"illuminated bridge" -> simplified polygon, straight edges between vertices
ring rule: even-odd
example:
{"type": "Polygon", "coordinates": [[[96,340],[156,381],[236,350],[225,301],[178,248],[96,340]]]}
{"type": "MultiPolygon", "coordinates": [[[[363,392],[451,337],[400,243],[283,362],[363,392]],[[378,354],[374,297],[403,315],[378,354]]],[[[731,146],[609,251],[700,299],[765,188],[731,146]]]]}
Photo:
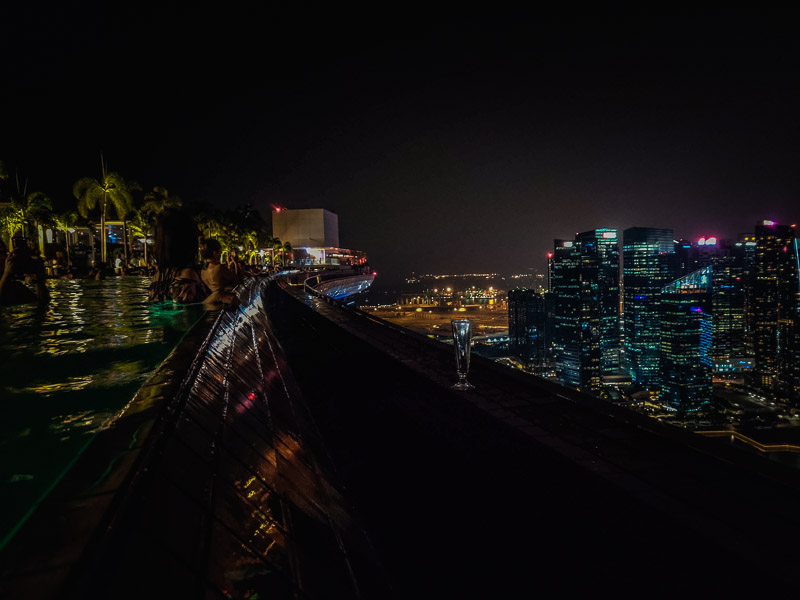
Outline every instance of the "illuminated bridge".
{"type": "Polygon", "coordinates": [[[240,310],[212,315],[196,326],[138,394],[124,415],[97,439],[2,554],[3,597],[132,598],[502,598],[584,594],[647,597],[665,593],[731,595],[760,592],[768,597],[794,588],[800,528],[800,476],[793,469],[473,356],[470,393],[450,390],[455,378],[452,348],[342,305],[309,286],[262,280],[246,284],[240,310]]]}

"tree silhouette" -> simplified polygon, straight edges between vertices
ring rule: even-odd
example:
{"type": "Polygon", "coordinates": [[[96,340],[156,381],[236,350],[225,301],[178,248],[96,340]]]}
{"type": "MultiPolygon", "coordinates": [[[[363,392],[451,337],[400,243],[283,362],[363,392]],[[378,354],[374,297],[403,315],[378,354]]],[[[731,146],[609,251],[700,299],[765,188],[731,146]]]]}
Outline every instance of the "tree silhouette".
{"type": "Polygon", "coordinates": [[[86,219],[90,210],[100,209],[101,217],[101,259],[105,264],[107,261],[106,242],[107,238],[106,223],[106,217],[109,206],[113,209],[118,219],[123,219],[133,210],[133,199],[131,191],[136,184],[130,184],[119,174],[114,172],[106,174],[104,166],[102,180],[87,177],[79,180],[73,185],[73,194],[78,201],[77,210],[86,219]]]}

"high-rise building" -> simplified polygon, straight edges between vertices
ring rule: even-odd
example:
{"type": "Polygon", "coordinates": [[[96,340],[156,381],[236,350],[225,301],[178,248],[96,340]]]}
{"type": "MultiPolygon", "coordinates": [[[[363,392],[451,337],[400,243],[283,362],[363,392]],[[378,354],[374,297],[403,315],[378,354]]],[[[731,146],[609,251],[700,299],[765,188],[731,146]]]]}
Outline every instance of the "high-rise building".
{"type": "Polygon", "coordinates": [[[541,375],[546,369],[549,346],[549,341],[547,337],[545,295],[539,291],[527,289],[517,289],[508,291],[509,336],[511,341],[511,349],[513,353],[525,362],[526,366],[536,374],[541,375]]]}
{"type": "Polygon", "coordinates": [[[755,355],[754,326],[754,283],[755,277],[754,273],[755,251],[757,244],[754,233],[744,233],[739,235],[739,239],[734,245],[734,251],[738,257],[743,267],[743,275],[745,294],[745,305],[744,309],[745,319],[745,340],[746,350],[745,354],[751,357],[755,355]]]}
{"type": "Polygon", "coordinates": [[[662,399],[681,412],[694,412],[712,399],[712,350],[713,326],[712,315],[713,303],[712,266],[707,266],[672,282],[662,288],[659,301],[661,326],[660,347],[660,387],[662,399]]]}
{"type": "Polygon", "coordinates": [[[791,385],[792,371],[791,363],[800,357],[792,356],[792,339],[796,324],[798,296],[798,283],[797,246],[795,240],[795,230],[793,226],[780,225],[772,221],[766,220],[756,225],[755,236],[756,241],[750,304],[753,339],[756,363],[757,379],[756,383],[766,390],[778,392],[791,385]]]}
{"type": "Polygon", "coordinates": [[[712,284],[713,346],[712,353],[715,372],[739,374],[744,373],[752,367],[752,354],[749,354],[746,339],[746,295],[749,266],[747,262],[747,255],[742,245],[725,242],[719,244],[719,251],[712,256],[712,284]]]}
{"type": "Polygon", "coordinates": [[[564,385],[594,394],[600,392],[602,375],[615,373],[619,367],[619,258],[617,229],[601,228],[577,234],[574,240],[555,240],[554,251],[549,259],[551,277],[550,292],[553,299],[553,360],[558,380],[564,385]]]}
{"type": "Polygon", "coordinates": [[[581,257],[582,270],[581,277],[584,284],[585,303],[597,302],[599,312],[599,330],[601,354],[600,359],[600,370],[603,375],[615,373],[620,367],[620,323],[619,246],[617,228],[601,228],[578,234],[576,238],[581,257]]]}
{"type": "Polygon", "coordinates": [[[657,388],[659,381],[660,329],[659,298],[663,287],[677,277],[678,267],[672,230],[635,227],[623,231],[623,268],[624,288],[623,299],[624,341],[624,366],[630,373],[634,383],[651,388],[657,388]]]}
{"type": "Polygon", "coordinates": [[[681,276],[685,275],[693,271],[692,258],[690,255],[692,249],[695,245],[690,241],[682,238],[674,242],[675,246],[675,252],[677,256],[678,270],[678,275],[681,276]]]}
{"type": "MultiPolygon", "coordinates": [[[[779,328],[779,334],[780,344],[778,362],[777,392],[779,397],[790,402],[796,406],[800,406],[800,291],[798,291],[798,298],[793,312],[783,319],[779,328]]],[[[797,239],[794,239],[796,257],[797,255],[797,239]]]]}
{"type": "Polygon", "coordinates": [[[752,369],[753,361],[746,342],[746,291],[751,262],[747,258],[753,254],[751,247],[740,241],[735,243],[712,236],[703,236],[695,242],[682,239],[674,243],[680,277],[707,267],[713,267],[710,273],[713,322],[713,343],[712,352],[714,372],[727,379],[741,379],[752,369]]]}
{"type": "Polygon", "coordinates": [[[595,388],[599,388],[599,368],[593,379],[590,374],[587,378],[582,368],[582,351],[585,333],[581,328],[581,262],[578,247],[573,240],[555,240],[553,257],[551,259],[551,274],[550,291],[553,296],[553,341],[552,346],[553,360],[558,381],[563,385],[591,393],[595,388]]]}

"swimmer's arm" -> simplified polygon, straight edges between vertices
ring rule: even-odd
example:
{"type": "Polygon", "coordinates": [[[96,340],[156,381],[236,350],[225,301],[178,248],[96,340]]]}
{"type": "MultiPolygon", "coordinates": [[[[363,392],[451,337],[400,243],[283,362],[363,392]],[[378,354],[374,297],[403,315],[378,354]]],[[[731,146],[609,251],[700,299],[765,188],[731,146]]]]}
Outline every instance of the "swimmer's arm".
{"type": "Polygon", "coordinates": [[[5,267],[3,273],[1,278],[0,276],[0,302],[2,302],[7,294],[8,281],[10,280],[13,267],[14,258],[12,253],[7,256],[5,263],[5,267]]]}

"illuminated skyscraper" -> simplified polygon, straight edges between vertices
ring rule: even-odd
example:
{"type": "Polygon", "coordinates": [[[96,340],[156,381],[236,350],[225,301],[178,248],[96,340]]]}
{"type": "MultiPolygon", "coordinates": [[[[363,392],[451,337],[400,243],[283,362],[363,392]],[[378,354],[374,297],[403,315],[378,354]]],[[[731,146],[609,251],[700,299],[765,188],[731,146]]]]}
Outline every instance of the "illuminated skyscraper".
{"type": "Polygon", "coordinates": [[[713,334],[712,309],[712,267],[708,266],[675,280],[662,288],[659,301],[661,326],[660,347],[660,389],[664,400],[681,412],[690,412],[698,409],[711,400],[712,394],[712,338],[713,334]]]}
{"type": "MultiPolygon", "coordinates": [[[[783,320],[779,329],[780,345],[778,360],[778,372],[777,391],[779,397],[788,401],[796,406],[800,406],[800,291],[798,296],[793,313],[783,320]]],[[[795,239],[795,252],[797,252],[797,239],[795,239]]]]}
{"type": "Polygon", "coordinates": [[[672,230],[635,227],[623,231],[623,266],[624,288],[623,300],[624,338],[624,366],[630,372],[634,382],[645,387],[657,388],[659,381],[660,330],[659,298],[663,286],[677,278],[678,267],[672,230]]]}
{"type": "Polygon", "coordinates": [[[600,365],[601,374],[612,374],[620,367],[620,325],[619,246],[617,228],[603,228],[584,232],[576,236],[582,263],[585,267],[582,273],[585,301],[598,303],[600,346],[601,350],[600,365]]]}
{"type": "Polygon", "coordinates": [[[741,242],[735,244],[728,242],[720,243],[719,252],[712,257],[712,312],[714,320],[712,353],[715,372],[741,376],[752,368],[752,354],[748,351],[746,321],[746,294],[750,265],[746,248],[741,242]]]}
{"type": "Polygon", "coordinates": [[[758,384],[765,389],[777,392],[788,386],[792,387],[793,362],[799,357],[793,356],[793,339],[797,326],[798,281],[797,249],[794,226],[779,225],[772,221],[765,220],[755,227],[755,255],[753,267],[752,294],[751,303],[753,336],[758,384]]]}
{"type": "MultiPolygon", "coordinates": [[[[591,333],[583,330],[581,326],[581,262],[579,249],[573,240],[555,240],[553,257],[551,259],[551,275],[550,290],[553,295],[554,306],[553,323],[553,359],[558,380],[563,385],[591,393],[599,389],[599,358],[597,362],[598,369],[593,378],[589,370],[583,371],[582,349],[586,344],[584,338],[588,337],[591,346],[591,333]]],[[[599,356],[599,343],[597,346],[599,356]]]]}
{"type": "Polygon", "coordinates": [[[553,359],[557,376],[561,384],[594,394],[600,391],[602,374],[613,373],[619,368],[619,250],[616,230],[604,228],[588,231],[577,235],[574,241],[556,240],[551,260],[551,292],[554,302],[553,359]]]}

